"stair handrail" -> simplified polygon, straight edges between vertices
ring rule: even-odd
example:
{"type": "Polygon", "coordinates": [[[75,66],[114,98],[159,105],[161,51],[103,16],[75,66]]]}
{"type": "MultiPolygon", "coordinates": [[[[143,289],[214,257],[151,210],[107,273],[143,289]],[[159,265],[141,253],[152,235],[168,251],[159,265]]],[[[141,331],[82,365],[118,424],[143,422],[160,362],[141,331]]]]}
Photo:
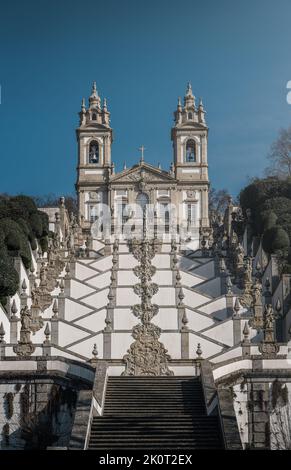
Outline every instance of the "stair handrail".
{"type": "Polygon", "coordinates": [[[213,415],[217,414],[219,418],[219,421],[224,441],[225,450],[242,450],[242,445],[239,432],[237,420],[234,408],[233,401],[230,390],[216,387],[211,364],[207,359],[201,359],[200,366],[200,373],[207,415],[213,415]]]}

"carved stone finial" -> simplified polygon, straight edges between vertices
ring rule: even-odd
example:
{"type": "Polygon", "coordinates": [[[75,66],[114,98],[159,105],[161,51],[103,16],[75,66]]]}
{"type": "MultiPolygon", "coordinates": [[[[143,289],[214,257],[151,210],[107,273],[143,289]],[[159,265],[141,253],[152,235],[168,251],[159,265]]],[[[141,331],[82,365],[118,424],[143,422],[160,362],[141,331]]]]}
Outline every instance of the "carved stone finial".
{"type": "Polygon", "coordinates": [[[3,343],[1,344],[5,343],[4,337],[5,335],[5,330],[2,322],[1,321],[0,328],[0,343],[3,343]]]}
{"type": "Polygon", "coordinates": [[[69,263],[66,263],[65,272],[66,270],[66,276],[69,277],[70,275],[70,267],[69,263]]]}
{"type": "Polygon", "coordinates": [[[280,299],[278,298],[275,305],[275,309],[278,315],[280,314],[282,307],[280,299]]]}
{"type": "Polygon", "coordinates": [[[16,304],[15,299],[13,299],[11,309],[12,316],[14,319],[18,311],[16,304]]]}
{"type": "Polygon", "coordinates": [[[92,353],[93,359],[97,359],[98,355],[98,352],[96,342],[93,347],[92,353]]]}
{"type": "Polygon", "coordinates": [[[250,341],[249,339],[250,331],[247,320],[244,325],[243,332],[243,337],[244,335],[243,342],[245,343],[249,343],[250,341]]]}
{"type": "Polygon", "coordinates": [[[54,313],[53,318],[56,318],[58,315],[58,304],[57,299],[54,299],[54,300],[52,309],[53,315],[54,313]]]}
{"type": "Polygon", "coordinates": [[[201,345],[202,344],[198,343],[196,351],[196,354],[199,360],[202,356],[202,350],[201,345]]]}
{"type": "Polygon", "coordinates": [[[230,276],[228,274],[226,281],[227,294],[231,294],[233,293],[232,290],[232,284],[230,276]]]}
{"type": "Polygon", "coordinates": [[[64,281],[63,276],[60,281],[60,287],[59,285],[61,293],[63,294],[64,292],[64,281]]]}
{"type": "Polygon", "coordinates": [[[189,321],[187,317],[186,310],[184,309],[183,315],[181,320],[182,324],[182,326],[181,330],[184,331],[188,330],[188,326],[187,325],[189,321]]]}
{"type": "Polygon", "coordinates": [[[183,304],[183,300],[185,296],[183,291],[182,287],[181,287],[178,294],[179,302],[179,306],[182,306],[183,304]]]}
{"type": "Polygon", "coordinates": [[[22,284],[22,290],[24,294],[27,288],[27,284],[25,279],[24,277],[22,284]]]}
{"type": "Polygon", "coordinates": [[[176,285],[177,287],[181,285],[181,275],[180,270],[177,270],[176,277],[176,285]]]}
{"type": "Polygon", "coordinates": [[[48,321],[47,323],[44,331],[45,337],[45,338],[44,344],[49,344],[50,342],[50,337],[51,333],[48,321]]]}
{"type": "Polygon", "coordinates": [[[220,270],[223,274],[226,270],[226,266],[224,257],[223,256],[220,260],[220,270]]]}
{"type": "Polygon", "coordinates": [[[238,313],[240,309],[240,302],[238,297],[236,297],[235,303],[233,308],[234,312],[234,316],[238,316],[238,313]]]}

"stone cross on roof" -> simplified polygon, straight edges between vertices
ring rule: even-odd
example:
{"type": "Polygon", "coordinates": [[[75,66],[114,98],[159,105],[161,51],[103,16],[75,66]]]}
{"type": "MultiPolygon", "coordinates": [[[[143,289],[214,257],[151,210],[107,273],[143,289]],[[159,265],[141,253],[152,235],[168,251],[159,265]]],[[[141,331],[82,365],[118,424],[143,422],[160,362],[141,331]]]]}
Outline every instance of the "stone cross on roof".
{"type": "Polygon", "coordinates": [[[147,149],[143,146],[145,145],[141,145],[138,150],[141,151],[141,162],[145,161],[144,160],[144,150],[147,149]]]}

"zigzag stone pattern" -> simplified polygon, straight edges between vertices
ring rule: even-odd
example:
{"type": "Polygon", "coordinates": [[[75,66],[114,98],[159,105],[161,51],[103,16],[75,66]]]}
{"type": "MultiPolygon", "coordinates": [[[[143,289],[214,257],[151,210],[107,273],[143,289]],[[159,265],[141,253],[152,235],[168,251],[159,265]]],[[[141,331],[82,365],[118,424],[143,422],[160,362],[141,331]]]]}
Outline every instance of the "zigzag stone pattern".
{"type": "MultiPolygon", "coordinates": [[[[68,252],[63,252],[63,270],[57,269],[50,304],[41,311],[39,328],[34,331],[31,338],[33,345],[30,355],[39,355],[45,339],[45,329],[50,332],[49,346],[51,354],[88,362],[95,344],[100,358],[120,361],[120,374],[124,371],[124,358],[137,336],[135,328],[138,309],[143,292],[142,282],[134,287],[137,275],[140,279],[144,275],[140,266],[136,267],[136,250],[130,249],[127,242],[120,240],[108,246],[105,255],[105,244],[98,241],[98,251],[92,250],[77,258],[68,252]]],[[[155,247],[155,255],[147,269],[150,282],[147,288],[153,302],[151,311],[155,313],[155,323],[161,342],[171,358],[168,370],[173,371],[172,361],[184,359],[184,373],[191,373],[191,366],[186,361],[196,357],[196,350],[199,342],[204,358],[217,358],[232,348],[241,338],[234,337],[238,320],[233,321],[234,294],[228,295],[224,289],[225,279],[217,270],[215,257],[202,255],[201,250],[187,252],[176,242],[159,242],[155,247]]],[[[50,261],[42,256],[35,261],[36,272],[33,276],[27,275],[28,289],[10,301],[16,305],[18,310],[26,305],[30,308],[34,302],[32,285],[44,284],[44,270],[50,261]]],[[[20,319],[14,312],[8,320],[6,313],[1,310],[0,317],[10,338],[7,348],[11,348],[11,354],[17,354],[20,319]]],[[[51,261],[54,255],[50,254],[51,261]]]]}

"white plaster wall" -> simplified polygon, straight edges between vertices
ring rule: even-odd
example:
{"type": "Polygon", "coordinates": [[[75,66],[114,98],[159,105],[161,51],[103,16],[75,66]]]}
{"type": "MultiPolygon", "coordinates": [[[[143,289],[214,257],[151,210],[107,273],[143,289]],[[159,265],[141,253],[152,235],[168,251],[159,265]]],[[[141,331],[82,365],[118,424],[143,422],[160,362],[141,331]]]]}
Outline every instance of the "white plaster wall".
{"type": "Polygon", "coordinates": [[[163,305],[174,305],[176,304],[175,299],[175,291],[174,287],[160,287],[158,292],[152,298],[152,302],[162,306],[163,305]]]}
{"type": "Polygon", "coordinates": [[[190,307],[194,308],[209,301],[209,298],[206,297],[202,295],[192,291],[186,288],[184,288],[183,291],[185,296],[183,301],[185,305],[189,305],[190,307]]]}
{"type": "Polygon", "coordinates": [[[100,249],[104,248],[104,243],[103,243],[100,241],[96,239],[93,239],[93,249],[97,251],[102,250],[100,249]]]}
{"type": "Polygon", "coordinates": [[[160,337],[159,341],[164,344],[165,347],[170,355],[172,359],[180,359],[181,357],[181,334],[179,333],[162,333],[160,337]]]}
{"type": "Polygon", "coordinates": [[[130,333],[113,333],[112,336],[112,358],[119,359],[123,357],[127,352],[130,346],[134,341],[130,333]]]}
{"type": "Polygon", "coordinates": [[[91,314],[75,322],[76,325],[79,325],[92,331],[97,332],[103,330],[106,325],[105,322],[106,315],[106,311],[107,310],[103,309],[99,311],[91,314]]]}
{"type": "MultiPolygon", "coordinates": [[[[179,261],[178,265],[180,268],[181,269],[187,270],[201,266],[202,265],[198,262],[189,258],[183,256],[183,257],[180,258],[180,263],[179,261]]],[[[204,279],[202,275],[201,277],[204,279]]]]}
{"type": "Polygon", "coordinates": [[[200,306],[199,309],[201,311],[204,313],[209,314],[211,314],[222,310],[226,312],[226,301],[225,297],[221,297],[221,298],[215,300],[203,306],[200,306]]]}
{"type": "Polygon", "coordinates": [[[109,289],[107,288],[99,292],[97,292],[84,298],[82,301],[90,305],[96,309],[98,309],[108,304],[108,297],[109,289]]]}
{"type": "Polygon", "coordinates": [[[88,285],[92,286],[98,289],[102,289],[109,286],[111,281],[110,282],[111,271],[107,271],[107,272],[100,274],[98,274],[92,278],[86,281],[88,285]]]}
{"type": "Polygon", "coordinates": [[[98,334],[83,341],[71,347],[70,346],[70,350],[78,354],[80,354],[88,358],[88,359],[93,357],[92,355],[93,347],[94,349],[94,344],[96,344],[98,355],[101,359],[103,356],[103,334],[98,334]]]}
{"type": "Polygon", "coordinates": [[[191,272],[196,275],[198,275],[205,278],[211,278],[215,276],[214,264],[215,263],[211,261],[201,266],[191,269],[191,272]]]}
{"type": "Polygon", "coordinates": [[[78,262],[76,262],[76,268],[75,275],[76,279],[83,280],[95,275],[96,275],[96,271],[88,266],[85,266],[78,262]]]}
{"type": "Polygon", "coordinates": [[[152,265],[153,265],[160,269],[168,268],[169,270],[170,266],[170,256],[167,254],[156,254],[152,261],[152,265]]]}
{"type": "Polygon", "coordinates": [[[161,252],[164,253],[170,253],[171,249],[171,244],[169,243],[163,243],[163,244],[161,248],[161,252]]]}
{"type": "Polygon", "coordinates": [[[200,343],[202,351],[202,356],[203,358],[207,358],[215,354],[216,354],[222,350],[222,347],[212,342],[207,340],[207,339],[194,334],[190,332],[189,335],[189,342],[190,358],[196,358],[197,356],[196,352],[198,344],[199,343],[200,343]]]}
{"type": "Polygon", "coordinates": [[[128,329],[130,330],[136,325],[139,323],[139,320],[135,317],[130,309],[131,308],[115,308],[114,311],[114,329],[117,330],[124,330],[128,329]]]}
{"type": "Polygon", "coordinates": [[[71,288],[70,296],[73,298],[77,299],[84,296],[94,292],[94,289],[87,286],[79,281],[71,280],[70,286],[71,288]]]}
{"type": "Polygon", "coordinates": [[[219,277],[215,278],[205,282],[197,287],[197,290],[208,295],[213,297],[217,297],[221,295],[221,281],[219,277]]]}
{"type": "Polygon", "coordinates": [[[173,284],[172,277],[172,271],[168,270],[157,270],[155,274],[152,279],[152,281],[156,283],[160,286],[165,285],[171,285],[173,284]]]}
{"type": "Polygon", "coordinates": [[[177,309],[175,308],[160,308],[158,314],[153,318],[152,322],[154,323],[158,326],[163,330],[177,330],[178,328],[178,316],[177,309]]]}
{"type": "Polygon", "coordinates": [[[101,258],[95,262],[90,265],[90,267],[94,268],[101,271],[105,271],[112,268],[112,257],[111,255],[104,258],[101,258]]]}
{"type": "Polygon", "coordinates": [[[220,324],[218,324],[211,328],[204,331],[204,334],[211,338],[221,342],[229,346],[233,346],[234,341],[233,334],[233,321],[234,320],[230,319],[220,324]]]}
{"type": "Polygon", "coordinates": [[[138,265],[138,261],[134,258],[132,254],[120,254],[119,257],[119,267],[123,269],[131,269],[136,266],[138,265]]]}
{"type": "Polygon", "coordinates": [[[117,276],[117,281],[118,285],[121,285],[126,286],[124,285],[131,286],[131,287],[138,282],[139,282],[139,280],[132,271],[127,271],[123,270],[125,271],[118,271],[117,276]]]}
{"type": "Polygon", "coordinates": [[[180,272],[181,276],[181,283],[186,286],[191,287],[195,286],[198,284],[199,284],[204,281],[204,278],[199,277],[192,274],[182,271],[180,272]]]}
{"type": "Polygon", "coordinates": [[[76,301],[71,300],[67,298],[65,300],[65,320],[69,321],[73,321],[77,318],[82,316],[92,311],[92,308],[87,307],[83,305],[82,305],[76,301]]]}
{"type": "Polygon", "coordinates": [[[188,328],[193,330],[195,331],[199,331],[210,326],[214,324],[214,322],[212,319],[193,311],[186,308],[186,313],[188,320],[188,325],[187,323],[188,328]]]}
{"type": "Polygon", "coordinates": [[[133,305],[138,303],[139,305],[140,301],[140,298],[133,292],[132,288],[119,288],[119,286],[116,290],[116,302],[117,306],[123,306],[133,305]]]}
{"type": "Polygon", "coordinates": [[[123,243],[120,243],[119,246],[119,253],[124,253],[128,254],[129,253],[129,249],[127,245],[123,243]]]}
{"type": "Polygon", "coordinates": [[[238,357],[241,357],[242,353],[242,348],[240,346],[233,348],[223,353],[218,356],[211,359],[211,362],[215,363],[219,363],[225,361],[238,357]]]}
{"type": "Polygon", "coordinates": [[[76,341],[82,340],[88,336],[89,336],[89,333],[79,329],[79,328],[73,326],[72,324],[70,325],[61,321],[59,323],[59,346],[63,347],[76,341]]]}

